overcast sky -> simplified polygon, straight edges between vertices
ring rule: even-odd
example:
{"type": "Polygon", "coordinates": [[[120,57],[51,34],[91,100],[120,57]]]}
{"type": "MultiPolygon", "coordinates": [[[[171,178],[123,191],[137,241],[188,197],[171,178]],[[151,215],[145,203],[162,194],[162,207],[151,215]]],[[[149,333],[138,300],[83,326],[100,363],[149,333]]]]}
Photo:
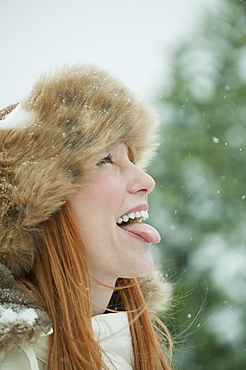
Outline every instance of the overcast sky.
{"type": "Polygon", "coordinates": [[[200,25],[205,8],[216,9],[221,0],[85,0],[0,0],[0,12],[1,16],[0,29],[1,60],[0,77],[0,108],[20,100],[30,90],[33,83],[43,71],[48,71],[64,64],[79,62],[96,64],[111,71],[140,96],[146,100],[151,101],[155,96],[167,70],[171,48],[184,38],[189,36],[200,25]]]}

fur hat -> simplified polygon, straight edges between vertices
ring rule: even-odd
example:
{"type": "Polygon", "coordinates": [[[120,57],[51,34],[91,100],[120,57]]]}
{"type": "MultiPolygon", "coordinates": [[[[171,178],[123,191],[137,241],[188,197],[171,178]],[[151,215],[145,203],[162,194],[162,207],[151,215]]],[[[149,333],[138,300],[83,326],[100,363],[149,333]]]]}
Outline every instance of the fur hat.
{"type": "Polygon", "coordinates": [[[35,250],[38,246],[38,225],[59,209],[77,187],[82,185],[86,176],[93,171],[98,160],[98,154],[115,144],[123,142],[128,146],[134,162],[141,167],[145,166],[151,157],[155,146],[156,115],[117,80],[104,71],[89,65],[82,66],[76,65],[69,68],[65,67],[50,76],[43,76],[35,85],[30,95],[18,104],[2,111],[2,119],[0,123],[0,262],[9,268],[15,276],[19,276],[31,270],[35,250]]]}

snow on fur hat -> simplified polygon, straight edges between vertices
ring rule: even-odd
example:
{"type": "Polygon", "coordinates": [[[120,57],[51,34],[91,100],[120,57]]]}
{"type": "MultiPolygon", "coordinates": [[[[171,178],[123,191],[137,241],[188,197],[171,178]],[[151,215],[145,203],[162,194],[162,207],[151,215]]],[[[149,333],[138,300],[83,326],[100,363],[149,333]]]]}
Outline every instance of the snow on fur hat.
{"type": "Polygon", "coordinates": [[[99,159],[97,154],[116,144],[122,142],[127,144],[135,162],[141,166],[145,165],[151,157],[155,144],[156,115],[117,80],[105,71],[89,65],[82,66],[77,65],[70,67],[65,67],[49,76],[43,76],[35,85],[29,96],[18,104],[13,110],[7,108],[2,112],[4,116],[0,123],[0,262],[7,266],[15,275],[22,275],[31,269],[35,250],[38,246],[38,225],[59,209],[77,187],[82,185],[84,179],[93,169],[99,159]]]}

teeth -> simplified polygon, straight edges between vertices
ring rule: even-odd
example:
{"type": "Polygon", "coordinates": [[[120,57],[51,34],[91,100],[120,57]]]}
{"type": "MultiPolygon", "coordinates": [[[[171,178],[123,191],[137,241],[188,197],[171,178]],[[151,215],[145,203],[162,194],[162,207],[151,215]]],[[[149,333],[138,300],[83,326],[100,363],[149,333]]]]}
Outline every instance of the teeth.
{"type": "Polygon", "coordinates": [[[123,220],[120,216],[117,221],[117,224],[121,224],[123,221],[123,220]]]}
{"type": "Polygon", "coordinates": [[[129,218],[129,216],[125,215],[123,217],[123,221],[126,222],[128,222],[129,218]]]}
{"type": "Polygon", "coordinates": [[[127,215],[124,215],[118,218],[117,220],[117,224],[122,224],[124,222],[128,222],[130,218],[130,220],[135,220],[135,222],[141,222],[143,220],[147,220],[145,219],[149,218],[148,211],[142,210],[141,211],[133,212],[127,215]]]}

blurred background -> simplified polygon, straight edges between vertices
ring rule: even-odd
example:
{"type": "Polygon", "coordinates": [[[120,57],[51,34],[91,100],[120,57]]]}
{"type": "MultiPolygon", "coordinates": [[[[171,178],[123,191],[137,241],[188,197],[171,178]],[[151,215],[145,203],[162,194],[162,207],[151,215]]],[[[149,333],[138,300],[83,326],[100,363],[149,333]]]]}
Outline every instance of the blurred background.
{"type": "Polygon", "coordinates": [[[148,171],[156,179],[156,189],[150,196],[150,222],[157,227],[162,236],[162,243],[153,247],[153,254],[157,264],[169,280],[174,283],[175,297],[172,310],[164,317],[176,341],[174,361],[174,369],[242,370],[246,369],[246,155],[246,0],[172,0],[101,0],[84,1],[80,0],[35,0],[0,0],[1,21],[0,26],[1,59],[0,78],[0,108],[21,99],[41,73],[65,64],[78,62],[96,64],[111,71],[140,96],[153,105],[160,116],[161,124],[159,154],[148,171]]]}

